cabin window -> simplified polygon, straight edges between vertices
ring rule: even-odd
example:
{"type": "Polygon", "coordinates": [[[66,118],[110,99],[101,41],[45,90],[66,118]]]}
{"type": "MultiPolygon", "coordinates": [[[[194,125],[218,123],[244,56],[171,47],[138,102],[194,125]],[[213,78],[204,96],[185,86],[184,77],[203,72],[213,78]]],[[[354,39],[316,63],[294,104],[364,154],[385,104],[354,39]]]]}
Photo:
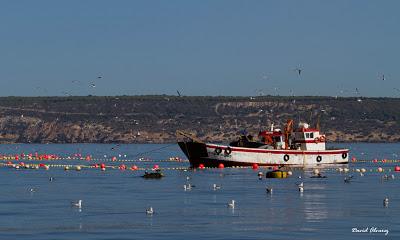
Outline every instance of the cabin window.
{"type": "Polygon", "coordinates": [[[309,133],[305,133],[306,138],[310,138],[310,134],[309,133]]]}
{"type": "Polygon", "coordinates": [[[312,131],[310,134],[310,138],[314,138],[314,133],[312,131]]]}

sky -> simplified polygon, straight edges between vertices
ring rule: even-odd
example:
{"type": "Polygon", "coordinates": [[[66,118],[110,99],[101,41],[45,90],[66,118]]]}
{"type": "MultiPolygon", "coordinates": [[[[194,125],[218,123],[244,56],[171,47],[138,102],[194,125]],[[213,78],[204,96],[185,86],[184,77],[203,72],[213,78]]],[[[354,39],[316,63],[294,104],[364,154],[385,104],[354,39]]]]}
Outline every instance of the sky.
{"type": "Polygon", "coordinates": [[[260,1],[252,0],[206,0],[198,1],[178,0],[108,1],[103,0],[33,1],[29,0],[21,1],[4,0],[0,2],[0,96],[130,95],[163,94],[175,95],[177,90],[183,95],[232,96],[283,95],[400,97],[400,13],[400,1],[342,0],[329,1],[293,0],[260,1]],[[296,69],[301,69],[300,75],[296,69]]]}

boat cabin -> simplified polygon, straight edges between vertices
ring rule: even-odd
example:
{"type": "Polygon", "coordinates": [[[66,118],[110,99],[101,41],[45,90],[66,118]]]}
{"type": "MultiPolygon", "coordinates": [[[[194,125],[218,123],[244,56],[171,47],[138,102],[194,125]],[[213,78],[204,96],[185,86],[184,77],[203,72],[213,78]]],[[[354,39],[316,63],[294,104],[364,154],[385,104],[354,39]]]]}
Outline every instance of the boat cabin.
{"type": "Polygon", "coordinates": [[[325,135],[321,135],[318,129],[314,129],[309,127],[310,126],[306,123],[300,123],[298,129],[293,130],[292,142],[296,147],[296,149],[301,150],[325,150],[325,135]]]}

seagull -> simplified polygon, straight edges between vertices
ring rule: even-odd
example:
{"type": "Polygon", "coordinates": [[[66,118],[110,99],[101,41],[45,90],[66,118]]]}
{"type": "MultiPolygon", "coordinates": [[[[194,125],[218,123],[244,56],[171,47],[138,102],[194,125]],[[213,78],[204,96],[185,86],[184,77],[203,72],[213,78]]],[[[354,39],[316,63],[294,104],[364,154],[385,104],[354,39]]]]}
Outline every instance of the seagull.
{"type": "Polygon", "coordinates": [[[192,188],[191,184],[187,184],[187,186],[185,183],[184,188],[184,190],[187,191],[191,190],[192,188]]]}
{"type": "Polygon", "coordinates": [[[50,182],[54,180],[53,176],[52,178],[51,176],[49,179],[50,182]]]}
{"type": "Polygon", "coordinates": [[[181,92],[180,94],[179,90],[177,90],[178,97],[181,97],[181,92]]]}
{"type": "Polygon", "coordinates": [[[273,188],[271,187],[266,187],[266,192],[270,194],[272,194],[273,190],[273,188]]]}
{"type": "Polygon", "coordinates": [[[93,88],[94,88],[97,86],[93,83],[89,85],[93,88]]]}
{"type": "Polygon", "coordinates": [[[29,191],[32,192],[36,192],[36,189],[32,188],[30,188],[29,191]]]}
{"type": "Polygon", "coordinates": [[[71,202],[71,204],[73,207],[82,208],[82,200],[78,200],[77,202],[71,202]]]}
{"type": "Polygon", "coordinates": [[[213,190],[217,190],[221,188],[222,187],[214,183],[213,186],[213,190]]]}
{"type": "Polygon", "coordinates": [[[298,71],[297,72],[300,77],[302,70],[299,66],[299,68],[294,69],[294,71],[298,71]]]}
{"type": "Polygon", "coordinates": [[[235,200],[231,200],[230,204],[229,202],[227,206],[230,208],[235,208],[235,200]]]}
{"type": "Polygon", "coordinates": [[[302,192],[304,191],[304,187],[303,186],[299,186],[299,192],[303,193],[302,192]]]}
{"type": "Polygon", "coordinates": [[[103,77],[101,76],[99,76],[96,78],[100,79],[103,77]]]}
{"type": "Polygon", "coordinates": [[[383,201],[383,205],[386,207],[388,207],[389,201],[388,197],[385,197],[383,201]]]}
{"type": "Polygon", "coordinates": [[[150,209],[146,209],[146,214],[149,215],[153,215],[154,213],[154,211],[152,207],[148,208],[150,209]]]}
{"type": "Polygon", "coordinates": [[[344,178],[344,182],[346,183],[350,183],[351,179],[353,179],[353,176],[351,175],[349,176],[344,178]]]}
{"type": "Polygon", "coordinates": [[[304,187],[304,183],[302,182],[298,184],[298,187],[304,187]]]}

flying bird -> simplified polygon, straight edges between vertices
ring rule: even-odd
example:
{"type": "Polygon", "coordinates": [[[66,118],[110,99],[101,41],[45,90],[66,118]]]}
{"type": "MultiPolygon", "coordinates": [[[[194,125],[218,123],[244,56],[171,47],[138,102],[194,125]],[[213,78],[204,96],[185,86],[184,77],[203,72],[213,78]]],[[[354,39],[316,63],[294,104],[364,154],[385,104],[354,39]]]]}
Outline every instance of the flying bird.
{"type": "Polygon", "coordinates": [[[180,98],[181,96],[181,92],[180,94],[179,90],[177,90],[177,93],[180,98]]]}

